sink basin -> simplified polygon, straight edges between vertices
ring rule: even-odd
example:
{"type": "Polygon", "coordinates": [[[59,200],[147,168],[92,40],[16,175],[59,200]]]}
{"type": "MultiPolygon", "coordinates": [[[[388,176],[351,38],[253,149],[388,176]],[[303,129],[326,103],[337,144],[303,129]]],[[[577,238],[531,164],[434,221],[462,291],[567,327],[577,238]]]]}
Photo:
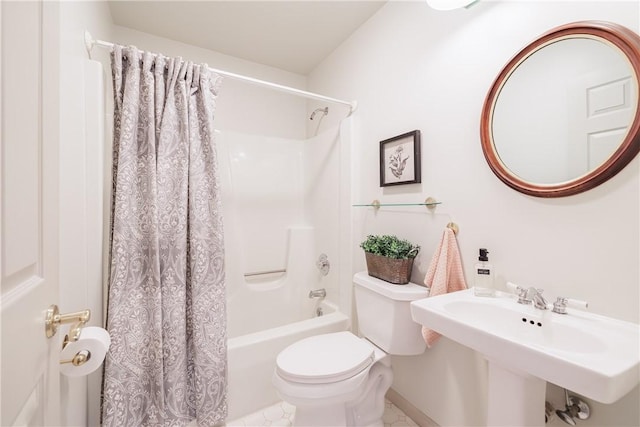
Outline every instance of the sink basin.
{"type": "Polygon", "coordinates": [[[582,311],[569,309],[567,314],[563,315],[517,303],[515,296],[501,292],[495,297],[476,297],[470,289],[418,300],[411,303],[411,313],[415,321],[483,354],[490,363],[520,374],[524,378],[531,376],[560,386],[602,403],[613,403],[628,393],[638,384],[640,376],[640,325],[582,311]]]}
{"type": "Polygon", "coordinates": [[[563,317],[556,319],[554,314],[549,315],[550,311],[535,310],[532,306],[513,306],[514,301],[509,299],[499,300],[492,299],[488,301],[479,300],[475,299],[463,301],[459,300],[446,303],[446,311],[452,315],[457,321],[470,324],[477,328],[513,342],[525,343],[538,348],[557,353],[566,352],[581,354],[591,354],[600,352],[605,348],[605,344],[591,328],[584,330],[576,319],[563,317]]]}

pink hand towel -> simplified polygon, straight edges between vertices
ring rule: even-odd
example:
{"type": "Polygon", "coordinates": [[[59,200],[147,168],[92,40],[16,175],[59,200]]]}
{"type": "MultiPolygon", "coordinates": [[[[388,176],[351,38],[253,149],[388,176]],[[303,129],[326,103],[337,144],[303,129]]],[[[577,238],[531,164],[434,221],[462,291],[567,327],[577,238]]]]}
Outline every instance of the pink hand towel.
{"type": "MultiPolygon", "coordinates": [[[[430,288],[430,296],[434,296],[442,294],[467,289],[459,251],[454,231],[450,228],[446,228],[443,234],[441,242],[432,259],[426,275],[424,283],[430,288]]],[[[422,331],[423,337],[429,348],[439,339],[440,334],[423,326],[422,331]]]]}

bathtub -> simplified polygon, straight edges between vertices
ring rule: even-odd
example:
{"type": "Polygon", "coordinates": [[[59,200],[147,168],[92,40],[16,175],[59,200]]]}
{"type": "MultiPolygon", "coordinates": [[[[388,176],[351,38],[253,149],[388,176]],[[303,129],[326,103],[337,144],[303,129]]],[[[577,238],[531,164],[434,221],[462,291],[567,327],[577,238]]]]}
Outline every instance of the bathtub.
{"type": "Polygon", "coordinates": [[[335,304],[325,300],[317,305],[313,310],[309,310],[308,317],[294,320],[290,323],[261,331],[229,338],[228,343],[228,403],[229,409],[228,420],[234,420],[268,406],[277,403],[280,399],[277,395],[271,381],[277,354],[289,345],[303,338],[319,334],[335,332],[346,330],[350,327],[349,317],[340,312],[335,304]],[[322,309],[324,315],[316,317],[316,311],[318,307],[322,309]]]}

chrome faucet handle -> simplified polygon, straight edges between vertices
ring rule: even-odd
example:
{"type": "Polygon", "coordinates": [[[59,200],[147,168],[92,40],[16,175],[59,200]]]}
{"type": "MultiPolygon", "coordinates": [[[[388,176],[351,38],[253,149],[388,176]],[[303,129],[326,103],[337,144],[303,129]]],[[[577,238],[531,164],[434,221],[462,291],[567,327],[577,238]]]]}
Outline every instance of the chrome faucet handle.
{"type": "Polygon", "coordinates": [[[316,266],[320,271],[323,276],[325,276],[329,273],[330,267],[330,263],[326,254],[322,253],[324,254],[321,254],[316,262],[316,266]]]}
{"type": "Polygon", "coordinates": [[[518,287],[517,291],[518,301],[516,301],[520,304],[532,304],[532,300],[529,296],[529,290],[524,288],[518,287]]]}
{"type": "Polygon", "coordinates": [[[511,290],[517,297],[518,295],[518,301],[516,301],[520,304],[531,304],[532,300],[528,297],[528,291],[527,289],[520,286],[511,282],[507,282],[506,284],[507,288],[511,290]]]}
{"type": "Polygon", "coordinates": [[[563,297],[558,297],[555,303],[554,302],[552,311],[559,314],[567,314],[566,310],[567,306],[574,308],[584,309],[583,310],[588,308],[588,302],[581,300],[574,299],[563,297]]]}
{"type": "Polygon", "coordinates": [[[564,297],[557,297],[557,300],[554,302],[552,311],[559,314],[567,314],[566,308],[567,306],[568,299],[564,297]]]}

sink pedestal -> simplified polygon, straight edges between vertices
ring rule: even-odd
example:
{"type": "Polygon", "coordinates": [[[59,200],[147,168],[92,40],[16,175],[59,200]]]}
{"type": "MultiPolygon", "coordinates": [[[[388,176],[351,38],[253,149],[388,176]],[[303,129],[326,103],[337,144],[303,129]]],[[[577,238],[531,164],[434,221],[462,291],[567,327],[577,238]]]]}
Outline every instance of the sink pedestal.
{"type": "Polygon", "coordinates": [[[489,371],[488,386],[488,403],[487,426],[503,426],[544,427],[545,423],[545,405],[546,381],[521,371],[505,368],[502,363],[487,359],[489,371]]]}
{"type": "Polygon", "coordinates": [[[546,385],[547,381],[601,403],[609,404],[617,401],[638,385],[640,376],[640,325],[579,310],[570,310],[564,315],[517,303],[514,296],[498,292],[495,298],[476,297],[471,289],[411,301],[410,306],[414,321],[480,353],[489,361],[487,424],[491,426],[544,426],[546,385]]]}

